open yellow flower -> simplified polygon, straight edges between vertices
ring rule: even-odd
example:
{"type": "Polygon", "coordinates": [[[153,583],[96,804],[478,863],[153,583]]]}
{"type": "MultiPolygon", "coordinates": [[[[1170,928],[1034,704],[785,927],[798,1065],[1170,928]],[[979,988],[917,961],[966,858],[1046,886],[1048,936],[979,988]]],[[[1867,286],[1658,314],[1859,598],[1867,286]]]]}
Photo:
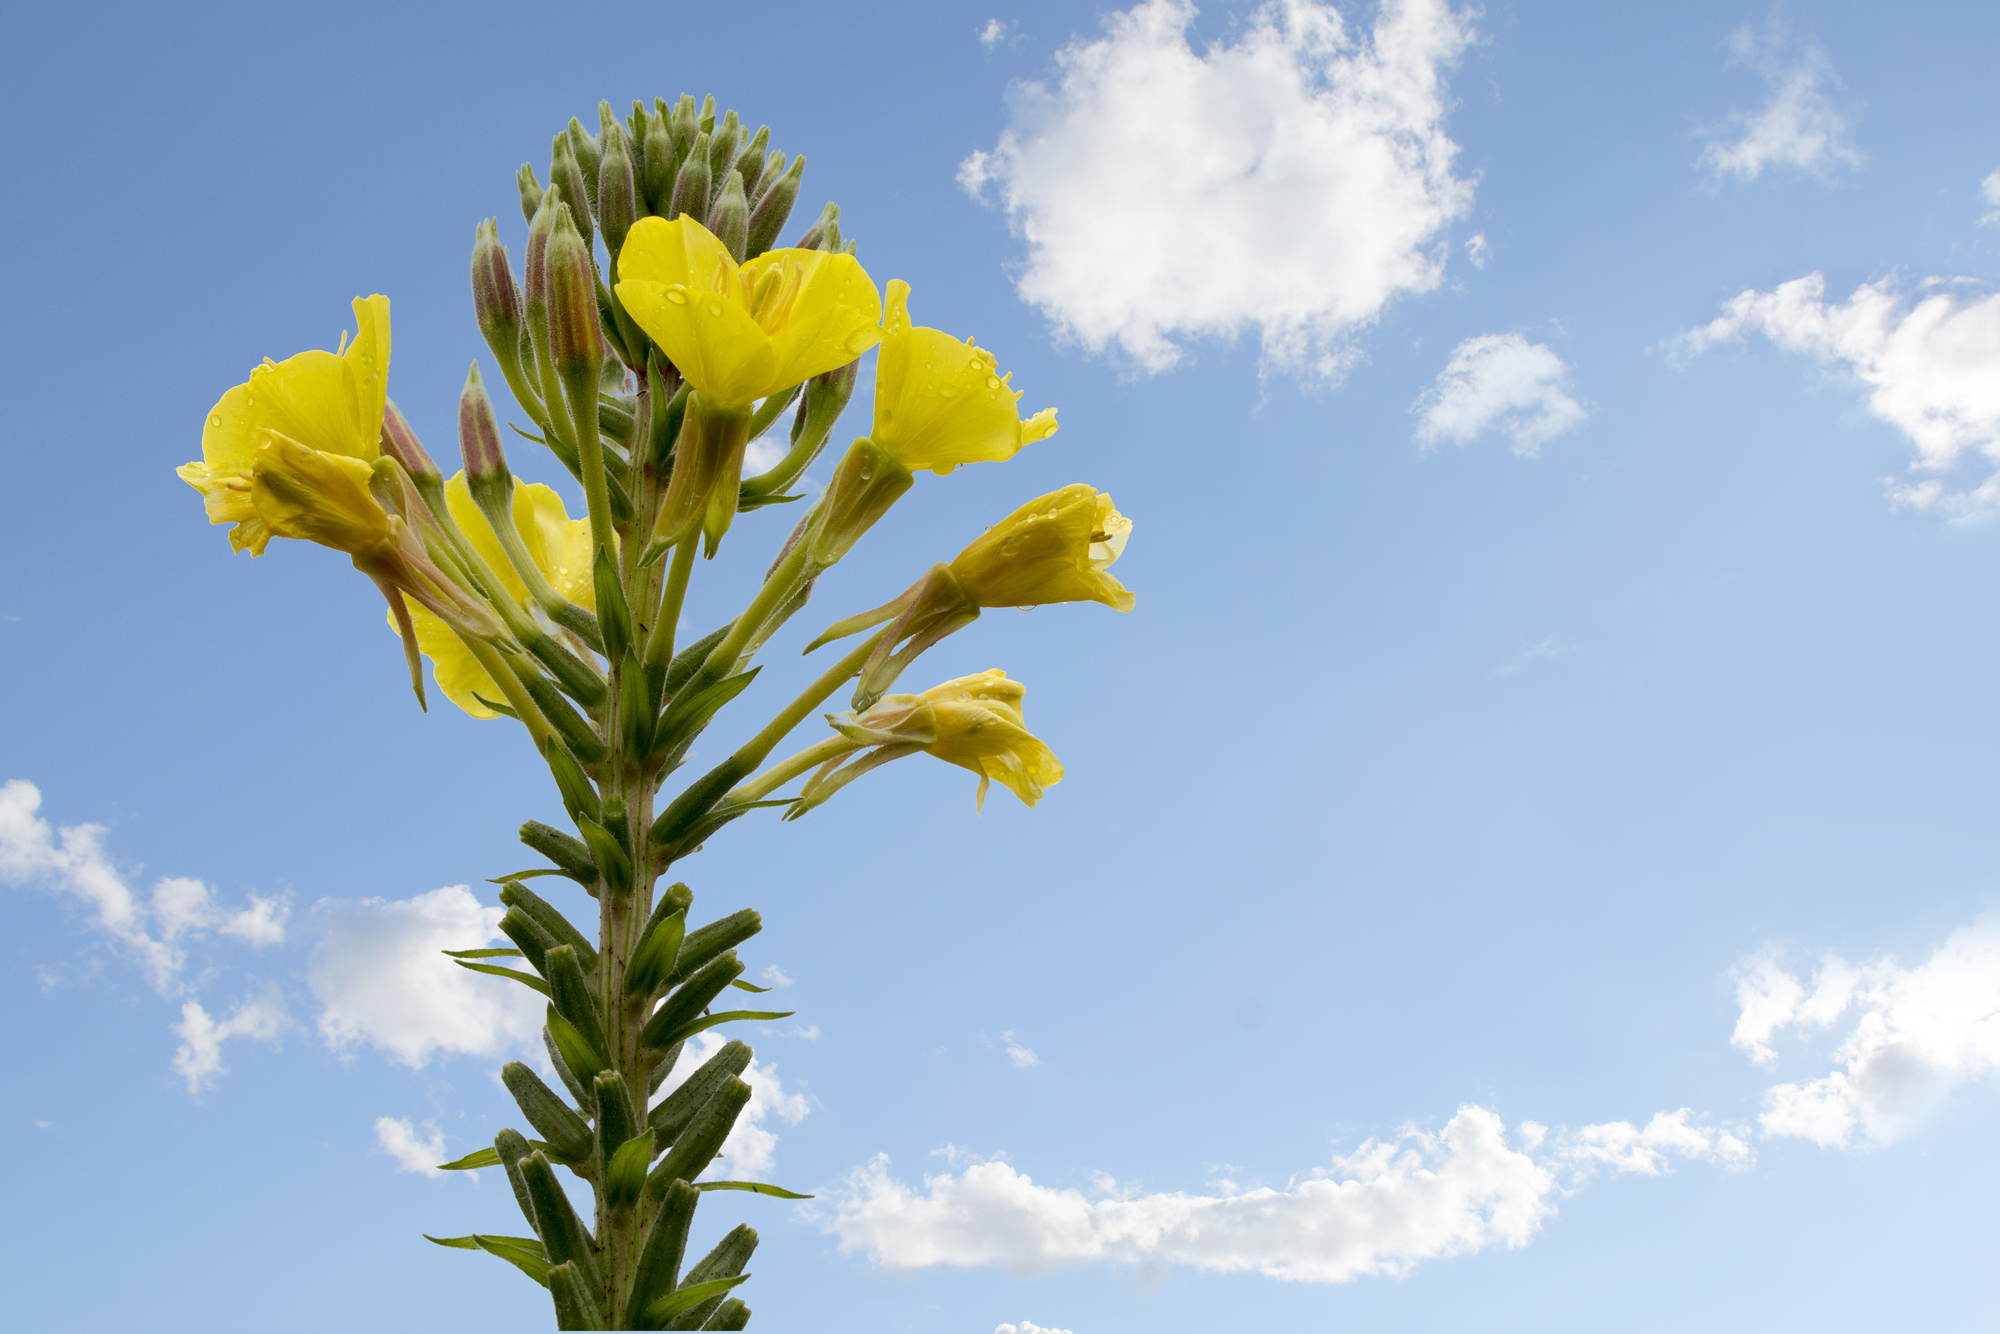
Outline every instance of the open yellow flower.
{"type": "Polygon", "coordinates": [[[642,218],[631,229],[618,255],[618,296],[627,311],[698,391],[721,405],[742,406],[849,363],[880,341],[880,297],[868,276],[852,255],[793,249],[771,250],[739,266],[722,242],[688,214],[672,220],[642,218]]]}
{"type": "Polygon", "coordinates": [[[1064,767],[1048,747],[1026,729],[1021,708],[1025,685],[1007,679],[1004,671],[994,669],[946,682],[917,695],[889,695],[864,712],[828,720],[846,738],[868,745],[911,746],[980,775],[977,803],[982,807],[990,782],[999,781],[1031,808],[1048,788],[1063,779],[1064,767]]]}
{"type": "Polygon", "coordinates": [[[1030,606],[1061,602],[1096,601],[1125,612],[1133,609],[1135,596],[1106,571],[1121,555],[1133,524],[1117,511],[1109,496],[1083,484],[1074,484],[1029,502],[978,538],[950,563],[951,574],[979,607],[1030,606]]]}
{"type": "Polygon", "coordinates": [[[274,529],[257,499],[253,482],[261,450],[276,436],[322,455],[359,461],[364,467],[378,457],[391,346],[388,298],[375,295],[353,301],[358,330],[351,344],[344,338],[338,352],[306,351],[279,363],[267,360],[252,371],[249,381],[231,389],[212,407],[203,432],[201,460],[180,467],[177,474],[202,493],[211,523],[235,523],[230,535],[233,548],[261,554],[272,536],[292,536],[274,529]]]}
{"type": "Polygon", "coordinates": [[[909,284],[893,279],[887,288],[887,311],[876,377],[872,442],[910,471],[929,468],[942,475],[965,463],[1003,460],[1058,430],[1054,409],[1044,409],[1023,422],[1016,406],[1021,393],[1010,388],[1011,375],[1000,376],[992,353],[935,329],[911,326],[908,310],[909,284]]]}
{"type": "MultiPolygon", "coordinates": [[[[512,502],[514,524],[529,555],[556,591],[577,605],[594,610],[595,596],[591,562],[592,538],[588,519],[569,519],[561,497],[550,487],[537,483],[517,484],[512,502]]],[[[477,719],[498,716],[478,699],[502,700],[501,690],[449,625],[420,606],[410,608],[420,651],[431,659],[437,684],[452,702],[477,719]]],[[[526,605],[530,595],[506,557],[490,525],[472,497],[463,471],[448,480],[444,490],[452,518],[518,605],[526,605]]]]}

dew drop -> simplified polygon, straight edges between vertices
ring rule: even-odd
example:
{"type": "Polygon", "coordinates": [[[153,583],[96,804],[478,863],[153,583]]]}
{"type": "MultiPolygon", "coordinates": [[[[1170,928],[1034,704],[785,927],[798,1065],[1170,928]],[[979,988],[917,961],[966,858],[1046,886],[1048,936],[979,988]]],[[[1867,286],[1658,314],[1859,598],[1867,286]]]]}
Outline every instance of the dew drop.
{"type": "Polygon", "coordinates": [[[997,390],[1001,384],[1000,380],[996,377],[989,375],[987,378],[987,388],[990,390],[997,390]]]}
{"type": "Polygon", "coordinates": [[[685,289],[679,285],[674,285],[667,288],[665,294],[668,300],[677,305],[685,305],[687,299],[685,289]]]}
{"type": "Polygon", "coordinates": [[[209,421],[211,428],[220,428],[222,424],[222,420],[219,414],[211,414],[209,421]]]}
{"type": "Polygon", "coordinates": [[[1001,550],[1003,554],[1011,555],[1019,548],[1019,538],[1010,536],[1003,541],[1001,545],[1001,550]]]}
{"type": "Polygon", "coordinates": [[[708,313],[712,316],[720,316],[722,313],[722,305],[718,302],[711,302],[708,307],[708,313]]]}
{"type": "Polygon", "coordinates": [[[864,467],[859,470],[859,479],[865,482],[872,479],[872,468],[864,467]]]}
{"type": "Polygon", "coordinates": [[[248,406],[254,405],[255,400],[254,395],[245,395],[245,405],[248,406]]]}

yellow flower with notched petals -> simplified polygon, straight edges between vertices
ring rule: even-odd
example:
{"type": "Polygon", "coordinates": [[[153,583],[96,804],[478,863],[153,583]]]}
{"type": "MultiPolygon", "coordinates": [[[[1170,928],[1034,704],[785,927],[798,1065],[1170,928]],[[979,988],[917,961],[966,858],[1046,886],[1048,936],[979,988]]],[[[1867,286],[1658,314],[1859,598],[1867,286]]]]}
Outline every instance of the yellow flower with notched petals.
{"type": "Polygon", "coordinates": [[[1026,730],[1021,708],[1025,686],[1007,679],[1004,671],[995,669],[949,681],[917,695],[889,695],[865,712],[828,720],[844,737],[870,745],[915,745],[938,758],[980,775],[977,803],[982,806],[990,782],[998,781],[1032,808],[1047,788],[1062,780],[1064,768],[1048,746],[1026,730]]]}
{"type": "Polygon", "coordinates": [[[909,284],[893,279],[888,286],[888,308],[877,366],[872,441],[911,472],[928,467],[943,476],[962,463],[1008,460],[1026,444],[1041,440],[1058,430],[1054,409],[1044,409],[1022,422],[1016,405],[1021,393],[1010,388],[1011,375],[1000,376],[992,353],[935,329],[911,326],[908,308],[909,284]]]}
{"type": "Polygon", "coordinates": [[[1075,484],[1027,503],[968,546],[948,567],[959,584],[980,607],[1030,606],[1061,602],[1096,601],[1124,612],[1133,609],[1135,596],[1107,571],[1122,553],[1133,524],[1117,512],[1109,496],[1083,484],[1075,484]]]}
{"type": "MultiPolygon", "coordinates": [[[[528,553],[556,591],[578,605],[595,609],[591,561],[593,546],[588,518],[571,520],[559,495],[547,485],[531,483],[517,485],[513,497],[513,520],[528,553]]],[[[431,659],[437,684],[453,702],[476,719],[498,716],[477,699],[502,700],[500,689],[449,625],[420,606],[410,607],[420,651],[431,659]]],[[[463,471],[446,482],[447,504],[453,519],[517,604],[525,605],[530,595],[505,556],[492,529],[471,496],[463,471]]],[[[397,629],[392,615],[389,628],[397,629]]]]}
{"type": "Polygon", "coordinates": [[[649,217],[634,224],[619,253],[617,295],[629,313],[698,392],[723,405],[746,405],[852,361],[880,341],[880,295],[852,255],[793,249],[771,250],[739,266],[721,241],[688,215],[670,221],[649,217]]]}
{"type": "Polygon", "coordinates": [[[177,474],[203,494],[211,523],[235,523],[230,535],[233,548],[261,554],[275,532],[260,511],[252,491],[259,451],[276,435],[323,455],[369,462],[378,456],[391,344],[388,298],[375,295],[353,301],[358,332],[336,352],[306,351],[277,364],[268,360],[252,371],[249,381],[230,390],[212,407],[203,432],[201,460],[184,465],[177,474]]]}

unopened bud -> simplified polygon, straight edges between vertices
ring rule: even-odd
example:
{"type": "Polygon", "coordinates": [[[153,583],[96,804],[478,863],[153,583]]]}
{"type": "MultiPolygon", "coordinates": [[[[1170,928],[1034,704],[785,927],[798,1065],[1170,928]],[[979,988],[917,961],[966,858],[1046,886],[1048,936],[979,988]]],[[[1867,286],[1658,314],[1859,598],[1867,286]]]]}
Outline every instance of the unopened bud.
{"type": "MultiPolygon", "coordinates": [[[[599,138],[588,133],[577,118],[572,117],[568,124],[567,135],[573,155],[583,176],[585,187],[585,195],[593,214],[598,206],[595,185],[601,165],[602,142],[599,138]]],[[[600,104],[600,116],[607,116],[609,112],[608,101],[600,104]]]]}
{"type": "Polygon", "coordinates": [[[636,191],[635,173],[626,135],[622,126],[612,122],[605,127],[596,201],[598,219],[603,232],[607,253],[615,260],[627,233],[640,212],[636,191]]]}
{"type": "Polygon", "coordinates": [[[575,820],[595,820],[601,816],[601,804],[598,795],[576,761],[558,739],[552,736],[544,744],[543,749],[566,809],[575,820]]]}
{"type": "Polygon", "coordinates": [[[567,133],[558,133],[552,142],[551,189],[560,189],[562,200],[567,205],[577,231],[588,243],[593,227],[588,201],[593,188],[586,185],[586,179],[577,161],[567,133]]]}
{"type": "Polygon", "coordinates": [[[698,134],[681,166],[674,185],[668,219],[687,213],[699,218],[705,215],[711,184],[709,157],[710,142],[706,134],[698,134]]]}
{"type": "Polygon", "coordinates": [[[384,418],[380,441],[382,452],[398,461],[422,491],[426,483],[441,480],[441,472],[393,401],[385,399],[384,418]]]}
{"type": "Polygon", "coordinates": [[[471,367],[461,394],[458,417],[458,430],[461,455],[469,481],[508,475],[508,466],[493,407],[475,361],[471,367]]]}
{"type": "Polygon", "coordinates": [[[594,726],[572,707],[559,688],[538,672],[524,671],[519,674],[524,688],[550,725],[572,753],[583,762],[594,764],[602,761],[608,753],[594,726]]]}
{"type": "Polygon", "coordinates": [[[698,111],[693,96],[683,94],[668,117],[677,159],[684,159],[700,131],[698,111]]]}
{"type": "Polygon", "coordinates": [[[598,618],[607,659],[614,662],[622,660],[632,643],[632,621],[616,565],[610,553],[600,547],[593,558],[593,580],[598,618]]]}
{"type": "Polygon", "coordinates": [[[586,845],[578,839],[542,822],[529,820],[520,827],[519,835],[521,843],[555,863],[570,878],[588,884],[597,878],[597,870],[586,845]]]}
{"type": "Polygon", "coordinates": [[[733,169],[743,141],[744,132],[736,112],[730,109],[712,134],[709,155],[711,178],[719,182],[733,169]]]}
{"type": "Polygon", "coordinates": [[[605,353],[588,242],[566,216],[559,216],[549,240],[545,261],[548,280],[548,322],[551,358],[560,374],[588,368],[593,381],[605,353]]]}
{"type": "Polygon", "coordinates": [[[760,178],[766,166],[766,155],[770,135],[769,126],[761,126],[738,157],[734,167],[744,173],[746,196],[752,200],[756,198],[760,178]]]}
{"type": "Polygon", "coordinates": [[[517,180],[524,219],[531,223],[541,203],[543,189],[537,180],[532,165],[524,163],[517,171],[517,180]]]}
{"type": "Polygon", "coordinates": [[[521,296],[511,268],[508,253],[498,240],[497,219],[489,219],[478,225],[471,267],[471,281],[476,320],[486,344],[504,364],[518,347],[520,338],[521,296]]]}
{"type": "Polygon", "coordinates": [[[716,103],[713,95],[706,95],[701,103],[697,124],[698,131],[705,134],[712,134],[715,126],[715,115],[716,103]]]}
{"type": "Polygon", "coordinates": [[[656,114],[648,118],[644,132],[643,150],[644,168],[642,177],[648,209],[656,215],[667,216],[670,208],[676,169],[672,132],[664,115],[656,114]]]}
{"type": "Polygon", "coordinates": [[[773,247],[790,216],[798,195],[805,162],[804,155],[792,159],[789,169],[764,191],[751,215],[746,242],[746,255],[754,257],[773,247]]]}
{"type": "Polygon", "coordinates": [[[821,251],[838,248],[838,224],[840,209],[837,203],[829,201],[813,224],[795,241],[792,248],[804,250],[821,251]],[[829,236],[833,239],[829,245],[829,236]]]}
{"type": "Polygon", "coordinates": [[[527,1066],[519,1062],[509,1062],[502,1068],[502,1081],[533,1128],[555,1149],[567,1159],[580,1162],[588,1153],[591,1146],[590,1126],[571,1109],[527,1066]]]}
{"type": "Polygon", "coordinates": [[[811,539],[809,554],[813,563],[823,568],[836,564],[914,482],[910,471],[866,437],[857,439],[835,471],[827,489],[818,526],[811,539]]]}
{"type": "Polygon", "coordinates": [[[707,219],[707,229],[721,241],[734,259],[740,263],[744,261],[749,219],[749,211],[741,172],[731,170],[707,219]]]}

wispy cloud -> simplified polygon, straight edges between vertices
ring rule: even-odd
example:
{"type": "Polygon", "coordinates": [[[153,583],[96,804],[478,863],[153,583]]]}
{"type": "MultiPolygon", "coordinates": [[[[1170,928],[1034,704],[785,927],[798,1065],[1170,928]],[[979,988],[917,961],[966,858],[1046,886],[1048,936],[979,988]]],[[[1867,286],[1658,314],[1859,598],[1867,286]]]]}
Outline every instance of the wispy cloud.
{"type": "MultiPolygon", "coordinates": [[[[1947,282],[1935,278],[1921,285],[1931,293],[1911,303],[1893,277],[1858,287],[1845,303],[1826,301],[1824,276],[1816,271],[1767,291],[1746,290],[1723,304],[1723,313],[1707,325],[1683,334],[1668,344],[1669,353],[1680,361],[1719,345],[1759,333],[1784,350],[1803,353],[1865,386],[1871,415],[1897,428],[1917,449],[1911,472],[1945,473],[1976,456],[2000,466],[2000,293],[1962,299],[1942,289],[1947,282]]],[[[2000,471],[1967,490],[1952,490],[1941,477],[1888,484],[1893,504],[1961,517],[1985,515],[2000,507],[2000,471]]]]}
{"type": "Polygon", "coordinates": [[[990,51],[1005,41],[1009,34],[1009,26],[998,18],[990,18],[978,34],[981,45],[990,51]]]}
{"type": "Polygon", "coordinates": [[[434,1122],[426,1121],[423,1128],[430,1133],[427,1138],[420,1140],[410,1119],[382,1116],[374,1122],[378,1146],[396,1162],[398,1172],[420,1174],[433,1178],[442,1178],[450,1174],[439,1170],[438,1165],[446,1160],[444,1136],[434,1122]]]}
{"type": "Polygon", "coordinates": [[[185,1079],[189,1094],[200,1094],[228,1069],[222,1064],[222,1045],[227,1041],[244,1037],[274,1043],[292,1025],[281,993],[274,985],[258,995],[239,1003],[224,1019],[216,1020],[196,1000],[183,1001],[181,1022],[172,1029],[182,1041],[173,1059],[173,1069],[185,1079]]]}
{"type": "Polygon", "coordinates": [[[1714,176],[1752,182],[1770,167],[1786,167],[1827,179],[1840,169],[1859,167],[1866,159],[1851,141],[1847,120],[1835,106],[1827,90],[1840,87],[1827,56],[1817,46],[1808,46],[1795,55],[1788,54],[1785,33],[1774,23],[1761,33],[1745,26],[1729,36],[1730,63],[1754,69],[1766,82],[1767,100],[1754,112],[1732,114],[1728,131],[1707,146],[1700,161],[1714,176]]]}
{"type": "Polygon", "coordinates": [[[1501,431],[1511,439],[1514,454],[1537,458],[1543,444],[1583,422],[1587,411],[1569,392],[1571,369],[1545,344],[1531,344],[1519,333],[1477,335],[1459,343],[1432,385],[1413,403],[1411,410],[1418,419],[1414,434],[1422,450],[1428,452],[1445,442],[1464,446],[1490,431],[1501,431]]]}
{"type": "Polygon", "coordinates": [[[969,155],[958,179],[977,198],[991,190],[1029,249],[1018,292],[1052,319],[1060,334],[1095,352],[1115,347],[1146,372],[1161,372],[1182,360],[1182,340],[1260,332],[1265,368],[1335,379],[1355,358],[1349,337],[1398,295],[1430,291],[1442,280],[1444,254],[1433,242],[1469,205],[1472,186],[1451,173],[1457,148],[1445,133],[1444,74],[1472,37],[1469,21],[1438,0],[1387,0],[1370,34],[1356,37],[1332,5],[1296,0],[1264,5],[1238,39],[1195,52],[1187,38],[1197,10],[1185,0],[1149,0],[1107,19],[1107,35],[1059,51],[1060,82],[1014,87],[1012,123],[994,148],[969,155]]]}
{"type": "Polygon", "coordinates": [[[1034,1051],[1019,1041],[1015,1032],[1011,1030],[1001,1033],[1007,1054],[1013,1066],[1018,1069],[1028,1068],[1039,1064],[1039,1057],[1034,1051]]]}
{"type": "Polygon", "coordinates": [[[1981,184],[1981,193],[1983,201],[1989,210],[1978,220],[1981,226],[2000,226],[2000,171],[1995,171],[1984,178],[1981,184]]]}
{"type": "Polygon", "coordinates": [[[1043,1327],[1028,1321],[1024,1321],[1017,1323],[1004,1323],[996,1327],[995,1334],[1071,1334],[1071,1331],[1043,1327]]]}
{"type": "Polygon", "coordinates": [[[1505,677],[1518,675],[1534,662],[1559,659],[1575,651],[1575,645],[1550,636],[1524,648],[1494,668],[1494,675],[1505,677]]]}

